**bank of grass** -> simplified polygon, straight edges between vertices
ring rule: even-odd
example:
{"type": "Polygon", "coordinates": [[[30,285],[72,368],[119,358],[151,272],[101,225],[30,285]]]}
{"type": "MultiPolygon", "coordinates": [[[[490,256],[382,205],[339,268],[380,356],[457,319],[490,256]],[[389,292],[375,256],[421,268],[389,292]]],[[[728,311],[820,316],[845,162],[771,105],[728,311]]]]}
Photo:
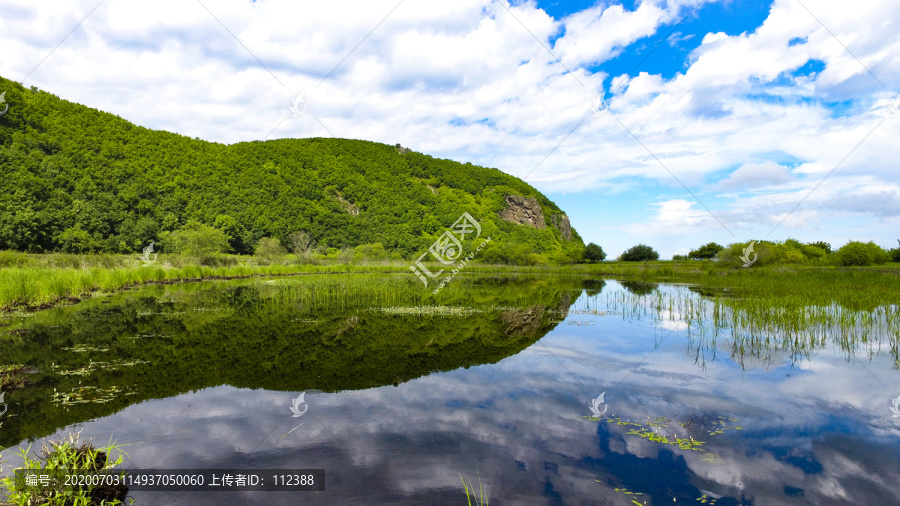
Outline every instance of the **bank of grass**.
{"type": "MultiPolygon", "coordinates": [[[[175,255],[159,255],[151,266],[144,265],[137,255],[118,255],[30,254],[0,250],[0,311],[20,307],[43,307],[68,299],[81,298],[94,291],[111,291],[128,286],[147,283],[165,283],[206,279],[225,279],[335,273],[405,273],[409,271],[410,262],[406,260],[359,261],[352,263],[304,259],[290,255],[272,257],[224,255],[199,261],[175,255]]],[[[741,296],[773,299],[784,298],[811,303],[837,302],[855,308],[875,307],[889,301],[897,301],[900,283],[900,265],[890,264],[874,267],[833,267],[790,265],[735,267],[711,261],[657,261],[653,262],[604,262],[592,264],[523,266],[468,263],[462,271],[469,274],[500,273],[567,275],[652,281],[692,283],[710,287],[728,288],[741,296]]],[[[432,272],[438,272],[443,266],[431,265],[432,272]]],[[[434,279],[436,284],[448,271],[434,279]]]]}
{"type": "Polygon", "coordinates": [[[350,273],[396,272],[408,268],[406,264],[385,262],[352,264],[298,263],[287,257],[278,262],[268,259],[253,257],[223,256],[209,265],[202,265],[178,256],[160,256],[154,264],[147,266],[133,256],[121,255],[30,255],[19,253],[0,252],[0,304],[0,311],[20,307],[39,307],[74,298],[80,298],[94,291],[112,291],[126,286],[149,283],[189,281],[205,279],[231,279],[255,276],[278,276],[323,273],[350,273]]]}
{"type": "Polygon", "coordinates": [[[849,309],[870,309],[887,304],[900,304],[900,264],[888,264],[866,267],[848,267],[788,265],[751,266],[747,268],[726,266],[712,261],[658,261],[654,262],[605,262],[598,264],[572,266],[572,271],[578,271],[598,277],[661,282],[688,283],[699,285],[710,290],[711,295],[727,287],[730,296],[748,299],[764,299],[771,303],[775,302],[793,306],[838,303],[849,309]]]}

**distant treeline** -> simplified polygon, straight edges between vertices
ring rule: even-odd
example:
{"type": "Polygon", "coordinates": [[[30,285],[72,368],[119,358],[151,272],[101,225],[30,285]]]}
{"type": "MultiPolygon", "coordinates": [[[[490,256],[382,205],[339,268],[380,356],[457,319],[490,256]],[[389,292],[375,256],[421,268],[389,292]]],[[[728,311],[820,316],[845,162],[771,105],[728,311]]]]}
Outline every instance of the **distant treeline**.
{"type": "Polygon", "coordinates": [[[727,248],[713,242],[692,251],[686,256],[675,256],[674,260],[699,259],[716,259],[726,264],[737,265],[746,263],[763,265],[772,264],[803,264],[849,266],[860,266],[877,265],[892,261],[900,263],[900,248],[887,250],[872,242],[851,241],[833,251],[831,244],[824,241],[802,243],[792,238],[778,242],[770,241],[752,241],[730,244],[727,248]]]}
{"type": "Polygon", "coordinates": [[[63,100],[51,94],[0,78],[0,88],[10,109],[0,117],[0,250],[82,253],[137,253],[155,240],[157,250],[173,252],[179,241],[210,226],[225,236],[225,252],[252,254],[263,238],[272,238],[284,245],[292,244],[291,234],[305,233],[321,254],[366,245],[408,258],[420,255],[466,211],[480,221],[483,237],[491,236],[494,247],[485,253],[493,260],[530,263],[578,261],[582,256],[583,242],[576,232],[566,241],[551,221],[563,211],[533,187],[499,170],[435,158],[400,147],[359,140],[333,139],[287,139],[224,145],[141,127],[114,115],[63,100]],[[546,229],[514,224],[499,218],[507,194],[534,197],[542,207],[546,229]]]}

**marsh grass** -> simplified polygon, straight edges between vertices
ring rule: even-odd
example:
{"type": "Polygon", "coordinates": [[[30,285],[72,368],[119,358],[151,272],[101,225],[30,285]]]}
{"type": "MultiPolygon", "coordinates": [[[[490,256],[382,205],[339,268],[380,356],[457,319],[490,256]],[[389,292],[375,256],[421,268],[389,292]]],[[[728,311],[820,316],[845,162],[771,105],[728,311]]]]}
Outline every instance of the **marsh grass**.
{"type": "Polygon", "coordinates": [[[122,450],[123,446],[111,442],[103,448],[95,448],[90,440],[80,441],[80,432],[72,432],[68,436],[52,441],[43,441],[39,456],[31,453],[31,445],[19,451],[24,465],[16,470],[29,471],[37,471],[50,477],[49,486],[27,484],[24,477],[14,475],[0,480],[0,484],[6,489],[7,501],[1,504],[11,505],[83,506],[105,504],[111,505],[121,504],[128,490],[123,486],[73,487],[65,485],[63,478],[64,473],[96,475],[113,469],[121,464],[127,454],[122,450]],[[115,460],[111,457],[114,452],[117,453],[115,460]]]}
{"type": "Polygon", "coordinates": [[[485,492],[479,476],[478,478],[479,484],[477,496],[474,486],[471,482],[467,482],[465,478],[460,474],[461,481],[463,483],[468,505],[471,506],[474,499],[476,506],[488,506],[488,497],[485,496],[485,492]],[[471,497],[470,494],[470,489],[471,491],[471,497]]]}
{"type": "MultiPolygon", "coordinates": [[[[872,358],[878,355],[889,355],[895,369],[900,368],[900,305],[890,302],[897,297],[897,290],[881,292],[881,299],[868,295],[854,299],[857,303],[865,299],[864,309],[852,302],[848,305],[839,303],[840,293],[831,287],[825,291],[820,285],[812,293],[804,290],[813,288],[804,282],[798,284],[801,289],[782,286],[772,294],[748,293],[732,296],[719,294],[703,295],[704,290],[693,287],[657,289],[645,294],[637,294],[626,291],[609,291],[598,296],[587,297],[569,311],[574,314],[617,315],[626,320],[651,320],[657,322],[659,331],[684,330],[687,334],[689,348],[693,351],[696,363],[704,364],[707,357],[714,359],[717,351],[728,350],[733,360],[743,367],[760,363],[772,365],[779,354],[785,354],[794,364],[828,346],[839,347],[847,360],[860,355],[872,358]],[[822,291],[832,297],[822,297],[822,291]]],[[[847,285],[847,291],[866,292],[866,286],[847,285]]]]}
{"type": "Polygon", "coordinates": [[[155,264],[151,266],[133,265],[122,265],[98,266],[86,263],[80,268],[64,265],[49,265],[46,261],[25,265],[0,267],[0,311],[22,306],[38,306],[51,304],[70,298],[79,298],[98,290],[113,291],[126,286],[157,282],[193,281],[203,279],[236,278],[258,276],[284,276],[321,273],[342,273],[397,272],[405,266],[383,265],[262,265],[251,266],[243,265],[209,266],[190,264],[178,266],[168,263],[155,264]]]}

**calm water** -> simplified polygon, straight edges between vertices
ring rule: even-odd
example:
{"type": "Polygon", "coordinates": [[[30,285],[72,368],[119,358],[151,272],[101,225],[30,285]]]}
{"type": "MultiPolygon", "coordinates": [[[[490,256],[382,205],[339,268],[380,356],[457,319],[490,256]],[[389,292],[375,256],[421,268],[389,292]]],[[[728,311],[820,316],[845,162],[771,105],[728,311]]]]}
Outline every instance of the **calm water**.
{"type": "Polygon", "coordinates": [[[132,492],[137,504],[421,504],[467,504],[460,476],[487,489],[491,504],[676,504],[740,504],[889,504],[900,501],[900,417],[892,417],[891,402],[900,395],[900,379],[890,352],[898,347],[893,328],[870,328],[866,342],[797,347],[783,342],[740,352],[727,329],[704,330],[704,321],[685,323],[676,311],[660,316],[644,302],[662,296],[698,301],[704,298],[692,287],[544,278],[460,278],[461,288],[472,286],[471,311],[456,315],[395,314],[357,303],[320,305],[279,296],[279,291],[308,281],[301,278],[146,288],[29,316],[0,318],[0,363],[23,363],[39,369],[28,388],[6,392],[7,412],[0,418],[5,474],[19,462],[13,451],[21,444],[77,429],[101,445],[112,439],[127,446],[126,468],[325,469],[325,492],[265,493],[132,492]],[[68,405],[60,395],[85,386],[97,387],[81,397],[109,401],[68,405]],[[291,404],[303,391],[307,411],[292,417],[291,404]],[[592,419],[591,402],[602,393],[601,416],[592,419]]]}

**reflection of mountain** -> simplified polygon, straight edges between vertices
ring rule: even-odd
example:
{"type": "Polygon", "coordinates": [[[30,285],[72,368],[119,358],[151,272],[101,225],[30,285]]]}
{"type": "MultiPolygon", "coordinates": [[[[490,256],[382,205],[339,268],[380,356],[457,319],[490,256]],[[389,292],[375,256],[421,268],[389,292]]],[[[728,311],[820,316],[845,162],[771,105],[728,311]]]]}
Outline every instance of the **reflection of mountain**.
{"type": "Polygon", "coordinates": [[[0,434],[0,445],[11,445],[30,437],[39,437],[71,424],[106,415],[143,400],[167,397],[222,384],[245,388],[287,391],[314,389],[325,391],[354,390],[402,383],[434,372],[497,362],[528,347],[554,327],[547,309],[567,310],[570,302],[565,290],[528,290],[529,281],[522,280],[520,290],[497,290],[496,300],[486,300],[481,289],[481,309],[465,317],[417,316],[395,316],[365,307],[320,310],[312,314],[299,312],[295,304],[285,304],[283,298],[264,296],[257,285],[223,287],[198,293],[186,290],[176,297],[127,296],[109,305],[92,304],[43,315],[31,325],[32,333],[5,348],[3,360],[37,366],[42,372],[31,387],[7,394],[7,401],[18,416],[4,418],[0,434]],[[50,403],[55,391],[68,392],[80,384],[102,388],[125,387],[135,395],[121,396],[105,404],[77,404],[66,408],[50,403]],[[511,309],[506,293],[530,294],[531,304],[523,309],[511,309]]]}

